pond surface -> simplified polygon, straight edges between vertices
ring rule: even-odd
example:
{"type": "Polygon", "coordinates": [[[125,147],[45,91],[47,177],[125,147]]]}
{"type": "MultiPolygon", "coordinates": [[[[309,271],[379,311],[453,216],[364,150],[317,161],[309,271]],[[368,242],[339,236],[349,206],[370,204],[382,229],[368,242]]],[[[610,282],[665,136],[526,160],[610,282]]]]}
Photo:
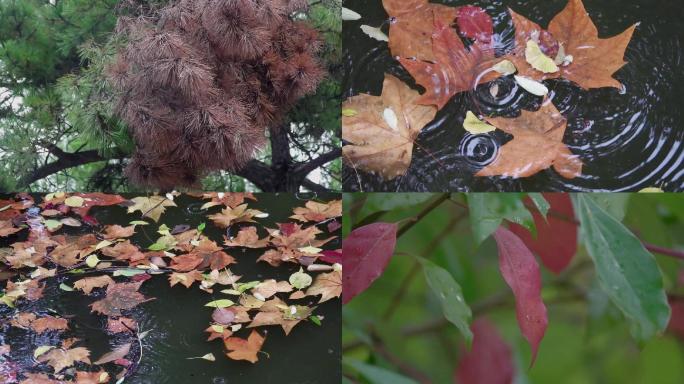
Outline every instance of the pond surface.
{"type": "MultiPolygon", "coordinates": [[[[420,134],[414,147],[413,161],[406,175],[387,182],[377,176],[345,167],[343,183],[346,191],[635,191],[648,187],[659,187],[667,191],[684,191],[684,129],[683,125],[684,73],[681,68],[682,54],[684,7],[682,1],[662,0],[585,0],[584,3],[602,38],[616,36],[634,23],[641,22],[626,52],[627,65],[614,75],[626,88],[622,91],[610,88],[585,91],[567,81],[553,80],[545,82],[555,105],[568,120],[564,143],[584,161],[583,175],[569,181],[550,169],[525,179],[480,178],[473,175],[493,160],[499,147],[511,138],[499,130],[492,135],[470,135],[461,127],[467,110],[478,111],[490,115],[517,115],[521,109],[536,110],[542,100],[519,88],[511,78],[498,79],[499,95],[493,98],[486,84],[471,92],[457,95],[420,134]]],[[[343,5],[361,14],[363,18],[357,21],[345,21],[343,33],[346,73],[343,83],[344,98],[361,93],[381,94],[384,73],[395,75],[418,90],[422,90],[390,53],[386,43],[369,38],[360,29],[361,25],[381,26],[386,34],[390,28],[380,0],[346,0],[343,5]]],[[[511,8],[545,28],[551,19],[566,6],[567,0],[524,1],[520,0],[499,1],[435,1],[455,6],[471,4],[483,7],[493,19],[501,48],[512,47],[514,34],[507,8],[511,8]]]]}
{"type": "MultiPolygon", "coordinates": [[[[225,358],[223,344],[220,340],[206,341],[208,334],[204,332],[211,322],[212,309],[203,306],[206,302],[227,297],[218,293],[219,289],[212,295],[200,290],[196,284],[190,289],[177,285],[170,289],[167,275],[156,275],[141,286],[140,293],[157,299],[138,306],[127,314],[138,322],[141,331],[151,331],[143,340],[141,361],[124,383],[145,384],[184,384],[281,383],[306,384],[339,382],[341,375],[341,302],[336,298],[318,306],[314,313],[324,318],[320,327],[307,320],[299,323],[287,337],[280,327],[266,327],[267,335],[262,351],[256,364],[225,358]],[[216,362],[186,359],[201,356],[213,352],[216,362]]],[[[79,292],[65,292],[59,289],[60,282],[72,286],[74,281],[84,277],[64,275],[49,280],[42,299],[32,303],[19,305],[17,310],[57,314],[69,318],[70,329],[60,335],[48,332],[41,335],[10,326],[5,322],[15,311],[0,305],[0,344],[11,345],[11,361],[24,368],[37,365],[32,355],[38,345],[58,345],[60,338],[77,337],[84,341],[78,345],[90,348],[92,362],[122,343],[133,342],[132,356],[127,358],[135,362],[140,356],[138,345],[131,335],[111,336],[104,332],[107,317],[91,313],[88,305],[103,295],[88,297],[79,292]]],[[[316,197],[316,201],[328,201],[339,199],[339,195],[257,194],[258,202],[249,201],[249,207],[269,213],[269,218],[257,219],[261,227],[277,228],[276,223],[288,222],[293,209],[316,197]]],[[[246,250],[230,248],[226,251],[237,259],[237,264],[231,265],[231,271],[242,276],[243,282],[273,278],[279,281],[285,280],[300,267],[293,264],[285,264],[277,268],[256,260],[266,249],[246,250]]],[[[159,222],[171,227],[184,224],[194,228],[203,222],[207,223],[204,233],[220,245],[224,231],[216,227],[206,217],[208,213],[199,209],[206,200],[183,196],[175,199],[177,206],[168,208],[159,222]]],[[[91,214],[99,223],[127,225],[131,220],[140,220],[140,213],[127,215],[125,207],[92,207],[91,214]]],[[[131,243],[146,248],[158,238],[157,225],[138,226],[131,243]]],[[[15,236],[0,242],[0,247],[6,247],[11,242],[21,241],[25,238],[15,236]]],[[[325,245],[325,249],[340,249],[341,245],[339,238],[325,245]]],[[[305,300],[306,305],[316,304],[318,297],[305,300]]],[[[235,335],[245,339],[249,333],[243,330],[235,335]]],[[[79,231],[69,231],[70,234],[93,231],[85,228],[79,231]]],[[[107,363],[104,367],[113,375],[119,370],[110,369],[107,363]]],[[[8,362],[0,357],[0,368],[8,362]]],[[[266,233],[261,228],[258,233],[263,237],[266,233]]],[[[212,207],[211,214],[221,209],[212,207]]],[[[258,328],[263,335],[264,329],[258,328]]]]}

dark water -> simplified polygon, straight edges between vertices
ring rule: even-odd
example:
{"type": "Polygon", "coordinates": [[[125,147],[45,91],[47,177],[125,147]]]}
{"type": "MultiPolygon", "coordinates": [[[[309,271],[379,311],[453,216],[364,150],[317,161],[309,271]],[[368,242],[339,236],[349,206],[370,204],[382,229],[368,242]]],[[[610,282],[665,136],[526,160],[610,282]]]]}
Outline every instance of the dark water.
{"type": "MultiPolygon", "coordinates": [[[[626,52],[627,65],[614,76],[625,85],[624,91],[613,89],[600,89],[585,91],[564,80],[545,81],[555,105],[569,119],[564,141],[585,163],[582,176],[571,180],[565,179],[550,169],[527,179],[478,178],[473,176],[479,169],[493,160],[498,148],[511,138],[500,130],[490,136],[469,134],[461,126],[467,110],[479,111],[483,113],[514,116],[522,109],[536,109],[542,99],[528,94],[508,78],[499,80],[499,96],[494,100],[487,84],[470,93],[457,95],[421,133],[414,148],[413,162],[406,175],[389,182],[370,174],[345,167],[343,183],[346,191],[632,191],[648,187],[659,187],[667,191],[684,191],[684,128],[682,122],[684,95],[684,72],[682,68],[682,43],[684,39],[684,2],[680,0],[584,0],[585,5],[602,38],[616,36],[634,23],[641,22],[626,52]]],[[[346,71],[344,82],[345,98],[363,92],[377,95],[381,93],[384,73],[395,75],[410,84],[415,84],[409,74],[391,57],[387,44],[367,37],[359,28],[362,23],[377,27],[384,23],[383,30],[388,33],[387,16],[380,0],[346,0],[343,5],[361,14],[363,18],[359,21],[345,22],[343,36],[346,71]]],[[[471,4],[482,6],[493,18],[497,35],[502,47],[512,47],[514,33],[507,10],[508,6],[544,27],[568,3],[564,0],[524,1],[462,1],[442,1],[453,6],[471,4]]]]}
{"type": "MultiPolygon", "coordinates": [[[[207,334],[202,331],[210,325],[212,309],[203,306],[208,302],[226,296],[219,294],[214,296],[202,291],[195,284],[190,290],[179,285],[170,289],[166,275],[158,275],[145,282],[140,290],[144,294],[157,300],[142,304],[127,314],[138,322],[141,331],[151,330],[143,340],[142,360],[125,382],[137,384],[196,384],[267,383],[313,384],[339,382],[341,375],[341,304],[339,300],[332,300],[319,306],[313,313],[324,317],[320,327],[308,321],[299,323],[287,337],[280,327],[269,327],[263,350],[269,357],[260,352],[257,364],[230,360],[225,356],[221,341],[206,342],[207,334]],[[188,357],[202,356],[210,352],[215,355],[217,361],[187,360],[188,357]]],[[[110,336],[102,330],[107,325],[105,316],[91,314],[88,305],[100,297],[87,297],[79,292],[64,292],[57,287],[63,282],[72,285],[74,281],[84,276],[63,276],[49,280],[42,299],[30,305],[18,306],[19,311],[52,311],[69,318],[70,330],[61,334],[45,333],[41,335],[8,326],[4,320],[14,312],[5,306],[0,306],[0,344],[10,344],[12,348],[11,358],[21,366],[30,367],[35,365],[32,355],[36,345],[58,345],[60,338],[77,337],[85,341],[77,345],[90,348],[93,361],[122,343],[134,342],[128,359],[135,362],[141,354],[133,336],[110,336]]],[[[179,224],[187,224],[194,228],[202,222],[207,222],[205,234],[220,245],[223,232],[206,219],[207,211],[200,211],[201,200],[184,196],[176,199],[178,208],[168,208],[158,224],[165,223],[171,228],[179,224]]],[[[299,268],[293,265],[274,268],[265,263],[254,263],[263,250],[227,251],[239,261],[230,268],[246,282],[270,278],[285,280],[299,268]]],[[[260,224],[273,228],[276,222],[287,222],[293,208],[306,202],[291,194],[257,194],[259,201],[249,203],[250,207],[269,213],[268,219],[258,219],[260,224]]],[[[101,224],[125,224],[141,216],[127,213],[124,207],[93,208],[94,216],[101,224]]],[[[136,228],[136,235],[130,240],[136,245],[147,247],[158,237],[155,224],[136,228]]],[[[338,239],[324,246],[327,250],[342,247],[338,239]]],[[[318,195],[319,200],[327,201],[339,198],[339,195],[318,195]]],[[[241,330],[235,335],[244,338],[250,331],[241,330]]],[[[15,236],[11,242],[24,240],[15,236]]],[[[5,240],[0,247],[7,246],[9,241],[5,240]]],[[[0,358],[0,366],[7,363],[0,358]]],[[[211,214],[220,208],[211,208],[211,214]]],[[[114,365],[106,363],[105,369],[114,365]]],[[[264,334],[264,328],[259,328],[260,333],[264,334]]],[[[310,194],[301,198],[313,198],[310,194]]],[[[109,373],[119,372],[116,368],[109,373]]],[[[312,299],[306,305],[316,302],[312,299]]]]}

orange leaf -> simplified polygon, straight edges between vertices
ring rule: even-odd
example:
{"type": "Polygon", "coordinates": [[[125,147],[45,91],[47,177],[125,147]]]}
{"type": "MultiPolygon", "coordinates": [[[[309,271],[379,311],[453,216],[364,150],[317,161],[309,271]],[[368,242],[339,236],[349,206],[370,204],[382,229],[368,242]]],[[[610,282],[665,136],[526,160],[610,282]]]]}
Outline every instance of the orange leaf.
{"type": "Polygon", "coordinates": [[[552,166],[562,176],[569,179],[581,175],[582,164],[578,157],[572,154],[562,141],[567,125],[567,121],[550,101],[546,100],[538,111],[532,112],[523,110],[521,116],[512,119],[504,118],[488,118],[487,122],[514,136],[512,140],[504,145],[500,150],[494,162],[478,172],[475,176],[500,176],[518,178],[531,176],[552,166]]]}
{"type": "Polygon", "coordinates": [[[89,277],[79,280],[74,283],[74,288],[81,290],[85,293],[89,295],[93,289],[97,288],[101,288],[115,283],[113,279],[107,275],[103,275],[101,276],[93,277],[89,277]]]}
{"type": "Polygon", "coordinates": [[[230,337],[224,340],[224,345],[228,351],[227,355],[230,359],[237,360],[245,360],[255,364],[258,360],[257,354],[261,349],[265,340],[259,333],[253,330],[247,340],[235,337],[230,337]]]}

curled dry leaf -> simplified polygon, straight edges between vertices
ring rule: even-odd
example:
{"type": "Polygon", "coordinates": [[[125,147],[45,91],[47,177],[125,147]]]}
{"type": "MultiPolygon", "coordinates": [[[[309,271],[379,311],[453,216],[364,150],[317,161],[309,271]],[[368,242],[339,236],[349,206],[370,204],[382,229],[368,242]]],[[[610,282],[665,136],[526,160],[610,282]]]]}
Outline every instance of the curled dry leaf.
{"type": "Polygon", "coordinates": [[[567,125],[567,121],[551,102],[547,100],[538,111],[532,112],[523,110],[521,116],[512,119],[502,118],[487,118],[487,122],[514,136],[512,140],[504,145],[500,150],[494,162],[478,172],[475,176],[500,176],[517,178],[530,176],[552,166],[562,176],[566,178],[573,178],[581,175],[582,163],[578,156],[572,154],[566,145],[562,142],[567,125]]]}
{"type": "Polygon", "coordinates": [[[343,139],[351,144],[343,147],[344,160],[354,167],[371,172],[375,172],[388,181],[406,173],[411,161],[414,142],[424,126],[434,119],[437,110],[433,107],[418,105],[419,94],[411,89],[398,79],[390,75],[386,75],[381,96],[373,96],[364,94],[351,97],[344,102],[343,108],[357,111],[354,116],[343,116],[343,139]],[[383,116],[386,109],[391,109],[398,118],[396,129],[392,128],[383,116]]]}

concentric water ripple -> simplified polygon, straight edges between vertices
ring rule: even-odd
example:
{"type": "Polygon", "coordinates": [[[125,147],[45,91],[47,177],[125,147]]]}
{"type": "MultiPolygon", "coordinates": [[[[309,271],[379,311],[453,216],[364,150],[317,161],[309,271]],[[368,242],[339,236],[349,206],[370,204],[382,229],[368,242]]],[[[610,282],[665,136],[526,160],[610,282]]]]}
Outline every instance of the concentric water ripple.
{"type": "MultiPolygon", "coordinates": [[[[579,155],[585,165],[581,177],[566,180],[550,169],[527,179],[478,178],[473,175],[493,160],[497,152],[511,137],[498,130],[490,134],[472,136],[461,127],[467,110],[485,115],[513,117],[519,115],[521,109],[536,110],[542,100],[524,91],[510,78],[504,78],[475,88],[470,92],[455,96],[422,132],[417,141],[412,164],[406,175],[389,182],[361,171],[346,168],[344,176],[345,190],[380,191],[499,191],[516,190],[633,191],[648,187],[658,187],[670,191],[684,191],[684,130],[681,126],[684,77],[681,70],[683,32],[679,27],[681,11],[677,2],[662,0],[597,1],[584,0],[586,7],[599,30],[600,37],[614,36],[635,23],[640,23],[626,52],[627,65],[615,75],[624,85],[624,89],[598,89],[585,91],[565,80],[546,81],[553,103],[569,120],[564,141],[574,154],[579,155]]],[[[379,27],[387,20],[380,1],[349,0],[344,5],[365,17],[358,22],[346,22],[343,42],[346,54],[347,76],[344,83],[345,97],[363,92],[380,95],[384,73],[390,73],[415,86],[411,76],[391,57],[386,43],[370,39],[359,30],[360,23],[379,27]]],[[[511,8],[544,26],[565,6],[567,0],[532,2],[521,1],[449,1],[443,2],[453,5],[473,4],[482,6],[494,19],[498,53],[512,48],[514,34],[507,8],[511,8]]]]}

